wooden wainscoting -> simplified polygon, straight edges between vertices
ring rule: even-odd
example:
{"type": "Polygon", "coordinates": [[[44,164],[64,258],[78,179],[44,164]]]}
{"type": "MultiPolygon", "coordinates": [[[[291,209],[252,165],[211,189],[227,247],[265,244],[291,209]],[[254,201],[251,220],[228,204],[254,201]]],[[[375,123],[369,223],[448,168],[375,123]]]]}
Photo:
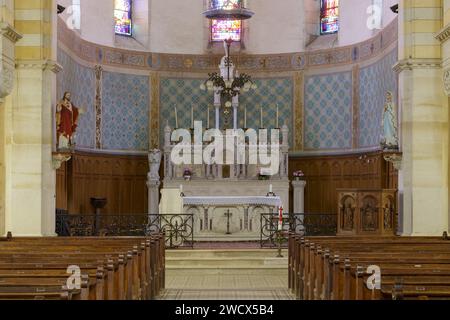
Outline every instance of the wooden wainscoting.
{"type": "Polygon", "coordinates": [[[146,156],[134,156],[112,155],[85,153],[76,153],[69,162],[65,163],[57,172],[56,190],[56,198],[57,208],[67,210],[71,213],[93,214],[94,210],[90,203],[90,198],[107,198],[108,203],[102,211],[103,214],[139,214],[146,213],[148,204],[147,201],[148,196],[146,183],[146,179],[149,168],[148,161],[146,156]]]}
{"type": "Polygon", "coordinates": [[[385,162],[382,152],[336,156],[321,156],[289,157],[290,177],[295,170],[302,170],[305,174],[305,179],[307,183],[305,193],[305,212],[310,213],[332,213],[337,214],[337,208],[338,198],[337,189],[398,189],[398,174],[391,163],[385,162]]]}
{"type": "MultiPolygon", "coordinates": [[[[80,153],[76,153],[72,160],[64,164],[57,172],[57,208],[69,210],[70,213],[95,213],[89,201],[91,197],[107,197],[108,203],[103,214],[147,213],[147,194],[146,179],[148,168],[147,156],[126,156],[80,153]]],[[[301,170],[305,173],[307,184],[305,194],[305,211],[309,213],[337,213],[337,189],[398,189],[397,178],[397,172],[390,163],[385,161],[381,152],[375,152],[367,154],[362,154],[322,156],[290,157],[289,164],[291,178],[294,171],[301,170]]]]}

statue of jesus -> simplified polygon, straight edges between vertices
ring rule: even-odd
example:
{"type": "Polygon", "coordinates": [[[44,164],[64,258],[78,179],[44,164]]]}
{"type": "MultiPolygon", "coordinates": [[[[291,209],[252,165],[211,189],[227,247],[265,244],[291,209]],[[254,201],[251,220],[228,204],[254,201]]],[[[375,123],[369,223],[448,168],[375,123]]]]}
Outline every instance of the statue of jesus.
{"type": "Polygon", "coordinates": [[[57,104],[56,111],[57,140],[57,145],[58,149],[70,149],[73,145],[73,138],[78,125],[78,119],[80,114],[79,109],[72,104],[71,99],[71,92],[65,92],[62,100],[57,104]]]}

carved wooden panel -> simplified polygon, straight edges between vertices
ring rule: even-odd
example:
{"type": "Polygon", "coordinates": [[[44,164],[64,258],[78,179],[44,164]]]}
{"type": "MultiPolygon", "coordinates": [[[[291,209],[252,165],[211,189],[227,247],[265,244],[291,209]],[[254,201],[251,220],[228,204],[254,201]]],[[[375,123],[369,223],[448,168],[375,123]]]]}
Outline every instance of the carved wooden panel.
{"type": "Polygon", "coordinates": [[[338,235],[380,235],[392,236],[396,234],[397,228],[397,204],[396,206],[397,190],[382,189],[376,190],[340,189],[338,192],[339,201],[338,202],[338,235]]]}

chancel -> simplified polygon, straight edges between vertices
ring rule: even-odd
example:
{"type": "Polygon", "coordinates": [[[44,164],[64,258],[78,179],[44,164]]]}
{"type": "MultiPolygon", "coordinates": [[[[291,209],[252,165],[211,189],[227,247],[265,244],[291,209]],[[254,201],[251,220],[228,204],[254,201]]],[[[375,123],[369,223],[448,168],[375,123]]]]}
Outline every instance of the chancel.
{"type": "MultiPolygon", "coordinates": [[[[160,0],[0,0],[0,300],[341,300],[450,299],[449,257],[449,174],[450,1],[376,0],[218,0],[198,1],[160,0]]],[[[215,310],[182,304],[176,313],[210,315],[215,310]]]]}

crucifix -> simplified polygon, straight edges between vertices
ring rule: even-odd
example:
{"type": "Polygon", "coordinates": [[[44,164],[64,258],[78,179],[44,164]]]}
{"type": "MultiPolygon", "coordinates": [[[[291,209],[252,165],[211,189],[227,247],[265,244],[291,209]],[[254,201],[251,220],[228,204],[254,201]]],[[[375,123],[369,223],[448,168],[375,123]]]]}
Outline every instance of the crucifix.
{"type": "Polygon", "coordinates": [[[226,234],[229,235],[231,235],[230,228],[230,219],[232,216],[232,214],[229,209],[228,209],[226,213],[225,214],[226,218],[227,216],[227,230],[226,234]]]}

